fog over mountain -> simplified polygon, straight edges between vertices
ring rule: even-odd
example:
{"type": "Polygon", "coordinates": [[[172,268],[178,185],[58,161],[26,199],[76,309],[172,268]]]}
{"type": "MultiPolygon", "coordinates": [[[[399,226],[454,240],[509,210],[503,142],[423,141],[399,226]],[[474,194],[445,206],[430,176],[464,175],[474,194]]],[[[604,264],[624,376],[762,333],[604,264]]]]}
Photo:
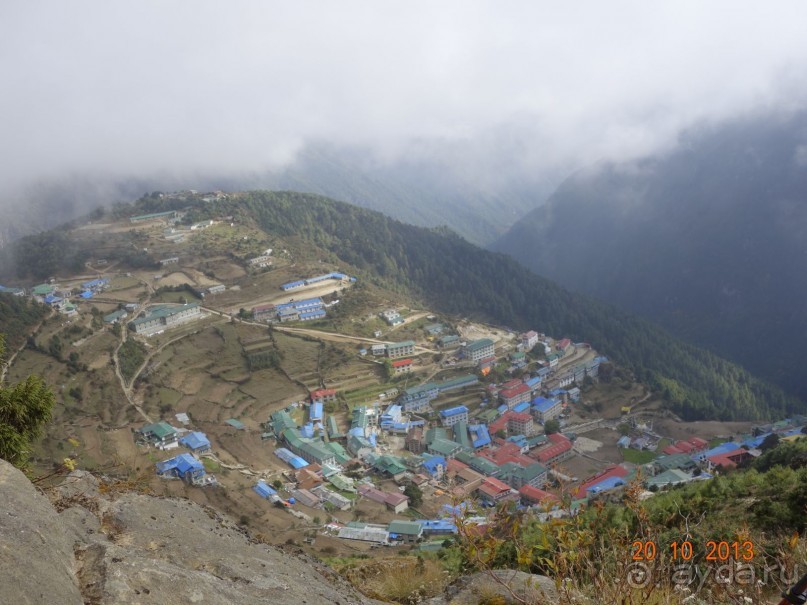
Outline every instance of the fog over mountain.
{"type": "Polygon", "coordinates": [[[346,198],[428,224],[453,223],[464,199],[471,210],[455,227],[477,241],[490,240],[572,171],[602,159],[627,160],[668,147],[682,128],[763,107],[782,108],[803,97],[807,42],[801,27],[804,5],[789,1],[758,7],[730,2],[679,2],[659,7],[628,2],[557,4],[470,2],[380,4],[180,1],[167,4],[149,1],[121,5],[81,0],[74,2],[4,3],[0,8],[0,75],[5,85],[0,101],[4,129],[0,138],[0,195],[4,237],[50,224],[68,215],[154,189],[249,187],[287,183],[346,198]],[[340,168],[331,179],[323,169],[312,178],[312,154],[321,159],[324,148],[340,168]]]}
{"type": "Polygon", "coordinates": [[[677,147],[669,152],[626,163],[601,163],[568,179],[544,205],[517,223],[493,248],[512,254],[529,268],[566,286],[596,296],[656,320],[678,335],[745,365],[748,369],[804,397],[807,391],[802,362],[807,341],[807,316],[803,302],[807,296],[807,112],[757,114],[683,134],[677,147]]]}

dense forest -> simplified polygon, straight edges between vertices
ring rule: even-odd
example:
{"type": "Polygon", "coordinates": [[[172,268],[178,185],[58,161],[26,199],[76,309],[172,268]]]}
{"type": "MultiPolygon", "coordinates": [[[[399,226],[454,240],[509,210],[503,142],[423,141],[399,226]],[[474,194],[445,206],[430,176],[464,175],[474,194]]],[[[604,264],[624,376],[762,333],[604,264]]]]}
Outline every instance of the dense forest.
{"type": "Polygon", "coordinates": [[[33,302],[26,298],[19,297],[4,293],[0,293],[0,333],[5,335],[6,350],[13,353],[25,340],[31,329],[50,313],[49,307],[33,302]]]}
{"type": "Polygon", "coordinates": [[[799,402],[784,395],[779,389],[756,379],[740,367],[703,350],[681,342],[649,322],[583,296],[573,294],[530,272],[511,258],[476,247],[445,229],[430,230],[400,223],[381,214],[320,197],[290,192],[251,192],[231,201],[206,206],[204,212],[234,214],[254,220],[267,231],[283,236],[298,236],[313,244],[333,252],[340,259],[364,271],[362,277],[412,293],[435,310],[492,321],[519,330],[534,328],[553,335],[589,342],[664,396],[672,410],[687,419],[754,419],[776,416],[798,407],[799,402]]]}
{"type": "Polygon", "coordinates": [[[807,378],[800,364],[807,344],[807,311],[801,302],[807,297],[807,196],[807,112],[784,116],[761,115],[696,129],[683,136],[678,146],[666,153],[624,164],[604,164],[587,169],[567,180],[544,205],[523,218],[493,248],[509,254],[534,271],[563,285],[648,317],[681,338],[737,362],[758,375],[803,398],[807,397],[807,378]]]}
{"type": "MultiPolygon", "coordinates": [[[[664,397],[670,410],[689,420],[706,419],[725,420],[775,418],[800,408],[800,402],[734,364],[704,350],[677,340],[656,325],[609,305],[570,292],[534,274],[508,256],[484,250],[464,240],[446,228],[430,229],[405,224],[375,212],[314,195],[291,192],[248,192],[221,201],[175,200],[150,195],[138,201],[132,213],[154,212],[190,206],[192,220],[232,214],[241,222],[252,223],[277,236],[298,238],[329,253],[333,262],[347,263],[356,268],[361,279],[411,295],[433,310],[503,324],[515,330],[536,329],[551,335],[589,342],[664,397]]],[[[49,248],[37,248],[24,239],[15,249],[48,253],[49,248]]],[[[65,256],[52,256],[48,259],[31,260],[37,263],[70,262],[65,256]]]]}

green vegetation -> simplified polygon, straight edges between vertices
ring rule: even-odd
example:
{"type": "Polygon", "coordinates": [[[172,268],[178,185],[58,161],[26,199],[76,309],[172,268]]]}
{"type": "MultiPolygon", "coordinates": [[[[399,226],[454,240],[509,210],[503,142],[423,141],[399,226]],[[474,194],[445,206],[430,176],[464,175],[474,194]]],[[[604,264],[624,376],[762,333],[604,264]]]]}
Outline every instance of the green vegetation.
{"type": "Polygon", "coordinates": [[[33,327],[49,315],[50,311],[48,307],[32,301],[26,298],[14,296],[10,294],[0,293],[0,333],[5,334],[7,346],[10,350],[14,350],[23,343],[33,327]]]}
{"type": "Polygon", "coordinates": [[[797,302],[807,297],[807,261],[796,225],[807,225],[807,206],[789,200],[803,200],[804,168],[791,160],[802,148],[807,115],[804,111],[781,116],[755,114],[687,133],[685,143],[666,153],[623,164],[602,164],[595,170],[583,170],[567,180],[545,203],[525,216],[493,247],[523,261],[529,268],[574,290],[585,292],[652,319],[685,340],[732,360],[793,393],[807,398],[807,379],[800,362],[807,343],[807,316],[797,302]],[[757,149],[753,156],[739,150],[757,149]],[[569,234],[574,232],[574,244],[570,245],[569,234]]]}
{"type": "Polygon", "coordinates": [[[288,192],[248,192],[231,201],[207,204],[203,209],[207,214],[239,214],[243,220],[255,220],[268,232],[284,237],[298,236],[310,244],[332,251],[340,260],[360,269],[363,280],[373,281],[388,288],[408,291],[439,312],[465,315],[522,329],[539,326],[545,332],[587,341],[636,375],[663,397],[671,410],[687,419],[759,419],[795,409],[799,403],[767,383],[759,381],[742,368],[694,346],[683,343],[651,323],[606,305],[567,291],[535,275],[506,256],[481,250],[445,229],[429,230],[399,223],[380,214],[315,196],[288,192]]]}
{"type": "Polygon", "coordinates": [[[593,501],[578,515],[543,523],[534,516],[507,505],[499,507],[488,527],[482,529],[460,517],[458,539],[438,555],[452,574],[512,568],[553,577],[562,592],[562,602],[571,602],[572,592],[564,592],[565,578],[572,578],[573,592],[593,597],[593,602],[609,604],[642,603],[706,603],[763,602],[777,586],[758,587],[753,601],[742,601],[747,585],[721,581],[714,571],[716,567],[743,564],[748,572],[762,578],[765,569],[790,569],[804,560],[807,544],[798,538],[807,526],[804,512],[807,501],[807,442],[783,445],[762,457],[751,469],[732,472],[709,481],[692,483],[661,492],[646,500],[641,499],[640,485],[631,483],[621,495],[603,496],[593,501]],[[676,587],[674,569],[687,561],[671,546],[686,541],[691,545],[687,560],[701,569],[705,584],[698,587],[700,601],[684,601],[688,594],[676,587]],[[646,560],[655,582],[647,584],[631,583],[625,571],[635,560],[646,560]],[[719,555],[716,545],[725,540],[728,550],[719,555]],[[655,546],[651,557],[642,549],[655,546]],[[780,459],[790,461],[785,467],[776,463],[780,459]],[[762,473],[756,466],[769,468],[762,473]]]}
{"type": "MultiPolygon", "coordinates": [[[[759,380],[740,367],[692,345],[681,342],[649,322],[578,294],[573,294],[532,273],[508,257],[480,249],[444,228],[432,230],[402,224],[377,213],[312,195],[289,192],[250,192],[211,202],[146,198],[130,209],[133,213],[158,212],[192,205],[190,215],[194,221],[232,214],[238,224],[256,225],[269,234],[307,250],[315,249],[322,260],[345,266],[359,275],[359,283],[404,293],[437,312],[504,324],[516,330],[538,328],[547,333],[587,341],[623,367],[628,375],[646,384],[665,400],[667,408],[687,420],[710,419],[728,420],[772,418],[798,409],[800,403],[776,388],[759,380]]],[[[137,233],[129,234],[134,251],[143,247],[137,233]]],[[[339,316],[341,303],[334,309],[337,321],[349,321],[339,316]]]]}
{"type": "MultiPolygon", "coordinates": [[[[32,442],[40,436],[44,426],[51,418],[55,399],[52,392],[42,379],[36,376],[30,376],[25,380],[13,386],[0,385],[0,457],[19,467],[26,465],[30,453],[32,442]]],[[[0,361],[4,355],[4,336],[0,333],[0,361]]]]}
{"type": "Polygon", "coordinates": [[[645,450],[638,450],[629,448],[625,448],[620,450],[622,454],[624,461],[633,463],[639,465],[647,464],[657,457],[659,453],[645,450]]]}
{"type": "Polygon", "coordinates": [[[419,507],[423,501],[423,495],[421,489],[416,485],[412,483],[406,485],[403,494],[409,498],[409,505],[415,508],[419,507]]]}
{"type": "Polygon", "coordinates": [[[124,342],[121,346],[118,353],[121,374],[127,383],[131,381],[137,371],[146,359],[146,351],[144,345],[131,338],[124,342]]]}

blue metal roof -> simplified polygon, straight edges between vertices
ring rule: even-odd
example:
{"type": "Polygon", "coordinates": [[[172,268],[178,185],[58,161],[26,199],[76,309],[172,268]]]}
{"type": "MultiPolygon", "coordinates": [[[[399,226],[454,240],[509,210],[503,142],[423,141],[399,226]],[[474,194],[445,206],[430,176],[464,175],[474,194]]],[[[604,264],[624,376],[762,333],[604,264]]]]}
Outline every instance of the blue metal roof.
{"type": "Polygon", "coordinates": [[[706,458],[736,450],[741,448],[740,444],[733,442],[726,442],[708,450],[697,455],[700,458],[706,458]]]}
{"type": "Polygon", "coordinates": [[[321,401],[317,401],[312,403],[310,409],[310,418],[313,422],[313,420],[321,420],[323,416],[323,405],[321,401]]]}
{"type": "Polygon", "coordinates": [[[192,432],[179,439],[179,443],[187,447],[192,450],[210,448],[210,442],[205,434],[197,431],[198,432],[192,432]]]}
{"type": "Polygon", "coordinates": [[[81,293],[80,296],[81,298],[86,299],[92,298],[94,295],[94,293],[93,292],[88,290],[81,293]]]}
{"type": "Polygon", "coordinates": [[[468,428],[472,435],[472,447],[477,448],[482,447],[491,443],[491,440],[487,426],[482,424],[477,425],[470,425],[468,428]]]}
{"type": "Polygon", "coordinates": [[[600,482],[593,485],[588,488],[587,492],[595,494],[612,489],[618,486],[624,485],[626,483],[622,477],[610,477],[600,482]]]}
{"type": "Polygon", "coordinates": [[[259,480],[255,486],[253,486],[253,490],[260,496],[264,498],[268,498],[272,496],[277,494],[276,490],[269,486],[262,480],[259,480]]]}
{"type": "Polygon", "coordinates": [[[468,414],[468,408],[462,405],[440,411],[440,417],[446,418],[462,414],[468,414]]]}
{"type": "Polygon", "coordinates": [[[184,476],[189,472],[203,470],[204,468],[203,463],[188,453],[184,453],[175,457],[157,464],[157,469],[160,474],[176,469],[179,474],[184,476]]]}
{"type": "Polygon", "coordinates": [[[532,400],[532,406],[536,409],[541,412],[545,412],[549,410],[557,404],[557,402],[543,397],[538,397],[532,400]]]}
{"type": "Polygon", "coordinates": [[[422,462],[422,465],[426,471],[433,475],[437,473],[437,467],[442,465],[445,469],[446,463],[446,459],[441,456],[434,456],[422,462]]]}
{"type": "Polygon", "coordinates": [[[530,403],[528,402],[522,402],[514,407],[513,410],[516,412],[523,412],[528,411],[530,407],[530,403]]]}

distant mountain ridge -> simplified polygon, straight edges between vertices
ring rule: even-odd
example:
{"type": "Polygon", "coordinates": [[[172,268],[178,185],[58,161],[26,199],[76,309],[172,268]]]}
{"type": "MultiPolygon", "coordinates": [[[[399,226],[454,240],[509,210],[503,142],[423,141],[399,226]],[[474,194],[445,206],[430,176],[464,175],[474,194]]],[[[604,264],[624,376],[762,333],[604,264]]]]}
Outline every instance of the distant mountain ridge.
{"type": "Polygon", "coordinates": [[[755,116],[694,131],[683,136],[676,150],[629,164],[604,164],[581,172],[564,182],[545,204],[522,219],[492,247],[513,256],[529,268],[572,289],[588,293],[658,321],[677,335],[738,362],[801,396],[807,395],[807,381],[800,365],[807,342],[807,236],[807,112],[781,116],[755,116]]]}
{"type": "MultiPolygon", "coordinates": [[[[509,257],[478,248],[445,228],[427,229],[399,222],[380,213],[308,193],[257,191],[229,195],[227,199],[205,202],[201,198],[184,200],[150,196],[129,207],[115,210],[119,216],[185,208],[190,212],[186,220],[194,221],[232,215],[237,222],[262,228],[268,235],[296,238],[323,254],[322,258],[335,264],[348,265],[365,281],[403,293],[435,311],[487,321],[519,330],[534,329],[590,343],[664,397],[670,410],[688,420],[707,419],[736,420],[770,419],[802,408],[804,404],[723,359],[675,339],[652,323],[582,295],[574,294],[531,272],[509,257]]],[[[14,256],[17,268],[38,267],[55,275],[72,274],[94,253],[63,229],[21,239],[5,254],[14,256]],[[49,245],[49,236],[62,244],[49,245]]],[[[130,255],[120,259],[126,264],[140,259],[130,255]]]]}
{"type": "MultiPolygon", "coordinates": [[[[758,380],[740,368],[705,351],[680,342],[651,323],[584,296],[573,294],[534,274],[506,256],[480,249],[445,229],[426,229],[398,222],[379,213],[309,194],[258,191],[230,196],[229,200],[195,204],[192,220],[232,214],[241,221],[252,222],[269,233],[282,237],[294,236],[333,254],[332,260],[350,264],[361,272],[363,280],[376,280],[386,288],[404,290],[435,311],[467,316],[509,326],[516,330],[537,329],[579,341],[586,340],[655,389],[668,401],[668,408],[687,419],[753,419],[771,417],[803,406],[799,401],[758,380]]],[[[169,209],[172,202],[150,198],[137,203],[137,212],[169,209]]]]}
{"type": "Polygon", "coordinates": [[[100,206],[108,206],[153,191],[197,190],[201,191],[259,189],[292,190],[319,194],[383,212],[395,218],[417,225],[431,227],[447,225],[470,241],[483,246],[493,242],[524,214],[544,201],[553,188],[552,183],[542,178],[525,180],[524,171],[486,165],[484,170],[475,171],[470,160],[454,165],[434,154],[384,161],[378,159],[370,149],[347,148],[323,144],[309,144],[285,167],[260,171],[226,174],[209,173],[183,176],[176,174],[143,176],[134,178],[99,175],[72,176],[38,183],[0,203],[0,247],[23,236],[52,228],[86,215],[100,206]]]}

